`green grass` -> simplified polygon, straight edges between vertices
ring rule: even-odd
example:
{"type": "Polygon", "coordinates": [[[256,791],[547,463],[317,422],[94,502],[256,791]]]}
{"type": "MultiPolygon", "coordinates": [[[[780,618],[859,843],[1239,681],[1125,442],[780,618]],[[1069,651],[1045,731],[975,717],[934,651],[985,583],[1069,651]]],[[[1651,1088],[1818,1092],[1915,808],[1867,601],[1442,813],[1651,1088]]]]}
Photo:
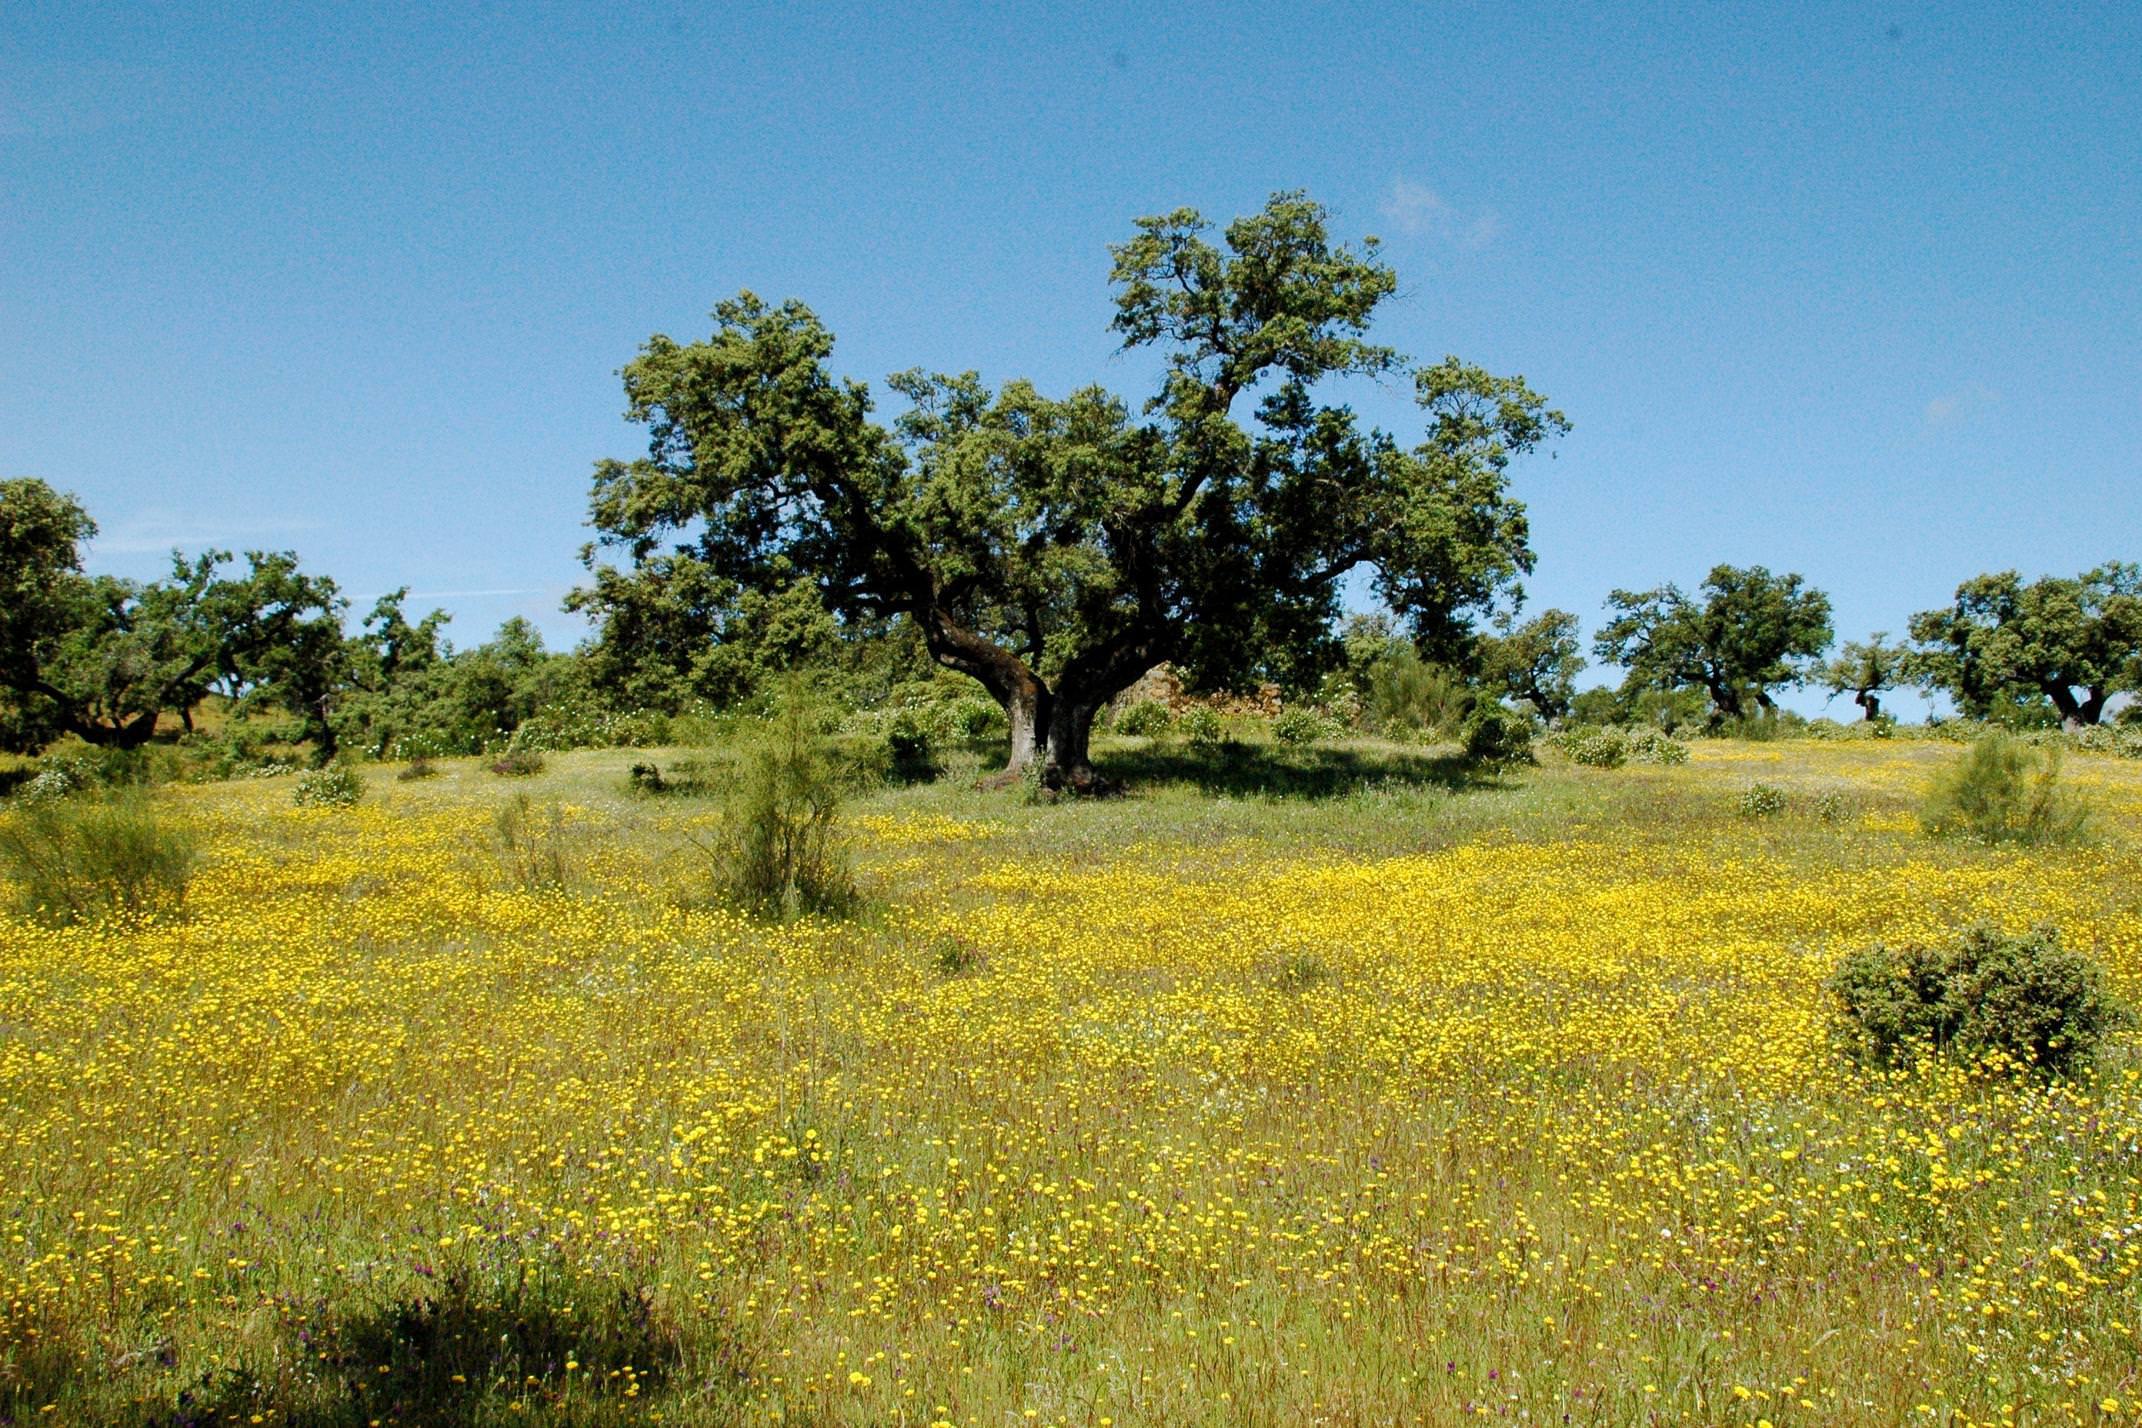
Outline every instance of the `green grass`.
{"type": "Polygon", "coordinates": [[[1939,1068],[1887,1080],[1822,1055],[1818,999],[1827,967],[1865,939],[1973,917],[2056,918],[2130,1000],[2142,991],[2142,765],[2075,756],[2065,775],[2099,814],[2095,843],[2027,851],[1924,837],[1916,810],[1954,746],[1700,743],[1685,767],[1465,769],[1450,749],[1367,741],[1190,751],[1174,740],[1106,739],[1096,752],[1123,796],[1047,806],[981,783],[987,751],[954,751],[946,778],[858,795],[842,818],[863,904],[853,918],[756,925],[704,906],[698,838],[719,820],[718,798],[631,793],[630,765],[709,756],[709,750],[575,751],[510,784],[465,758],[418,782],[372,766],[355,809],[292,810],[289,778],[166,792],[159,808],[198,825],[204,847],[194,921],[137,936],[0,924],[0,1226],[0,1420],[128,1423],[776,1423],[1048,1424],[1560,1421],[1603,1424],[2001,1421],[2098,1421],[2142,1371],[2126,1225],[2142,1210],[2132,1036],[2081,1090],[2019,1089],[1939,1068]],[[1755,781],[1785,790],[1785,812],[1747,820],[1737,799],[1755,781]]]}

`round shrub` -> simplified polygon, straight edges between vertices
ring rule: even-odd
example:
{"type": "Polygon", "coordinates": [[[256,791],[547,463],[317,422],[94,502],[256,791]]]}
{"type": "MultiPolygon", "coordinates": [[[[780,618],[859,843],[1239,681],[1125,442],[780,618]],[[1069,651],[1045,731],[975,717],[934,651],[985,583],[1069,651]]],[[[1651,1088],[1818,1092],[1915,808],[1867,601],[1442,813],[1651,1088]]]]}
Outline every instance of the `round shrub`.
{"type": "Polygon", "coordinates": [[[1630,762],[1668,766],[1685,764],[1690,756],[1689,746],[1659,729],[1643,729],[1629,736],[1627,746],[1627,756],[1630,762]]]}
{"type": "Polygon", "coordinates": [[[66,762],[57,762],[43,768],[21,785],[15,796],[22,803],[31,805],[55,802],[77,794],[92,786],[91,782],[66,762]]]}
{"type": "Polygon", "coordinates": [[[1200,705],[1186,711],[1176,726],[1191,748],[1201,751],[1208,751],[1218,748],[1224,740],[1224,727],[1220,716],[1211,708],[1200,705]]]}
{"type": "Polygon", "coordinates": [[[1469,717],[1465,726],[1464,751],[1468,760],[1492,767],[1532,761],[1532,729],[1529,720],[1497,704],[1484,703],[1469,717]]]}
{"type": "Polygon", "coordinates": [[[300,774],[293,793],[294,802],[300,807],[346,807],[357,802],[362,792],[362,783],[356,773],[346,765],[334,764],[300,774]]]}
{"type": "Polygon", "coordinates": [[[2062,945],[2058,930],[2048,925],[2017,936],[1981,924],[1946,946],[1874,944],[1846,958],[1828,980],[1841,1041],[1861,1059],[1880,1066],[1908,1064],[1925,1054],[1954,1053],[2014,1068],[2065,1074],[2089,1062],[2109,1035],[2132,1021],[2131,1016],[2108,996],[2102,969],[2090,959],[2062,945]]]}
{"type": "Polygon", "coordinates": [[[1743,791],[1738,800],[1738,810],[1741,816],[1751,818],[1767,818],[1783,813],[1788,803],[1784,791],[1774,786],[1757,782],[1743,791]]]}
{"type": "Polygon", "coordinates": [[[427,757],[420,755],[411,758],[396,776],[398,781],[418,781],[438,776],[441,770],[427,757]]]}
{"type": "Polygon", "coordinates": [[[542,753],[532,748],[520,748],[508,751],[490,765],[491,772],[502,777],[528,777],[541,772],[546,763],[542,753]]]}
{"type": "Polygon", "coordinates": [[[1312,708],[1297,706],[1282,711],[1272,722],[1273,737],[1280,742],[1292,745],[1304,745],[1316,742],[1328,736],[1331,731],[1328,721],[1312,708]]]}
{"type": "Polygon", "coordinates": [[[1607,769],[1620,767],[1629,758],[1629,740],[1619,729],[1606,728],[1589,731],[1574,731],[1561,739],[1562,749],[1573,762],[1583,766],[1607,769]]]}
{"type": "Polygon", "coordinates": [[[1136,737],[1152,737],[1167,733],[1173,724],[1173,717],[1166,705],[1154,700],[1141,700],[1126,709],[1116,723],[1117,732],[1136,737]]]}
{"type": "Polygon", "coordinates": [[[902,783],[928,782],[936,778],[939,772],[932,729],[926,720],[915,716],[914,711],[903,709],[896,714],[885,737],[884,761],[887,777],[902,783]]]}

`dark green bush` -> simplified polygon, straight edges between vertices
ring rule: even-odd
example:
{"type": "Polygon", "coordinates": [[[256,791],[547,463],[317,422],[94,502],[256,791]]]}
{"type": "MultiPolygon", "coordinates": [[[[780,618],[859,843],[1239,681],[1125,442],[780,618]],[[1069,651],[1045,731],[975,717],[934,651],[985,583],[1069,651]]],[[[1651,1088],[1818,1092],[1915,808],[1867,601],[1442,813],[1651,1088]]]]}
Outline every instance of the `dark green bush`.
{"type": "Polygon", "coordinates": [[[1187,710],[1178,721],[1177,728],[1192,749],[1200,751],[1210,751],[1218,748],[1225,740],[1224,725],[1218,713],[1209,707],[1199,705],[1187,710]]]}
{"type": "Polygon", "coordinates": [[[1468,719],[1465,728],[1464,755],[1472,761],[1492,768],[1532,761],[1532,727],[1530,721],[1496,703],[1483,701],[1468,719]]]}
{"type": "Polygon", "coordinates": [[[946,977],[959,977],[982,969],[986,963],[986,958],[978,946],[967,940],[951,934],[945,934],[938,938],[933,949],[931,961],[936,970],[946,977]]]}
{"type": "Polygon", "coordinates": [[[1365,672],[1366,683],[1361,717],[1370,727],[1390,736],[1410,736],[1433,739],[1457,733],[1475,696],[1461,675],[1442,665],[1422,660],[1410,644],[1401,643],[1390,646],[1365,672]]]}
{"type": "Polygon", "coordinates": [[[396,776],[398,781],[417,781],[437,776],[440,771],[434,763],[427,757],[420,755],[411,758],[396,776]]]}
{"type": "Polygon", "coordinates": [[[1273,737],[1282,744],[1305,745],[1317,742],[1334,735],[1337,731],[1333,722],[1314,709],[1303,706],[1295,706],[1283,710],[1272,722],[1273,737]]]}
{"type": "Polygon", "coordinates": [[[899,783],[922,783],[934,780],[940,771],[936,753],[936,730],[940,727],[951,727],[950,720],[942,721],[927,716],[936,712],[903,708],[895,713],[885,737],[884,762],[887,777],[899,783]]]}
{"type": "Polygon", "coordinates": [[[2088,812],[2059,784],[2060,750],[2056,743],[2037,748],[2010,734],[1994,730],[1978,738],[1961,758],[1938,776],[1923,808],[1922,822],[1929,834],[1970,838],[1993,843],[2052,844],[2076,841],[2087,830],[2088,812]]]}
{"type": "Polygon", "coordinates": [[[2132,1019],[2110,999],[2098,964],[2062,945],[2057,929],[2045,925],[2027,934],[2009,935],[1982,924],[1947,946],[1874,944],[1846,958],[1828,980],[1841,1040],[1860,1058],[1882,1067],[1908,1063],[1925,1054],[1948,1052],[2056,1073],[2071,1071],[2093,1058],[2105,1038],[2132,1019]]]}
{"type": "Polygon", "coordinates": [[[10,883],[17,912],[54,926],[92,921],[114,913],[169,913],[181,907],[196,857],[195,839],[183,826],[159,817],[144,796],[118,793],[106,799],[55,799],[22,807],[0,822],[0,867],[10,883]]]}
{"type": "Polygon", "coordinates": [[[545,766],[545,759],[542,753],[533,749],[515,749],[506,753],[491,763],[490,772],[503,777],[527,777],[540,773],[545,766]]]}
{"type": "Polygon", "coordinates": [[[1173,717],[1166,705],[1154,700],[1142,700],[1126,708],[1115,722],[1115,730],[1125,735],[1140,737],[1151,737],[1167,733],[1173,724],[1173,717]]]}

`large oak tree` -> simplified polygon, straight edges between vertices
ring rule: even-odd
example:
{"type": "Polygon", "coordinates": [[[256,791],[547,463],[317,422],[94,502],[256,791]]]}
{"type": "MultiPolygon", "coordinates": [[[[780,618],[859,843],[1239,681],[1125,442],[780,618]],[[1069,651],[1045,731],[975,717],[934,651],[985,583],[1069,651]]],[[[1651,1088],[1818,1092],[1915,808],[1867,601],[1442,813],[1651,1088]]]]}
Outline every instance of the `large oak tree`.
{"type": "Polygon", "coordinates": [[[1395,292],[1373,238],[1356,248],[1334,243],[1327,212],[1298,193],[1278,196],[1217,234],[1194,210],[1137,221],[1135,236],[1113,250],[1114,327],[1126,347],[1156,349],[1164,358],[1158,390],[1137,410],[1098,386],[1051,398],[1023,380],[987,387],[977,376],[903,372],[889,382],[906,406],[888,425],[873,419],[869,387],[830,370],[834,339],[801,303],[768,304],[748,292],[719,304],[711,337],[685,344],[654,336],[623,373],[630,415],[652,435],[644,459],[598,463],[590,507],[596,564],[621,551],[630,568],[613,576],[606,603],[619,606],[616,579],[688,580],[695,589],[770,593],[804,580],[846,621],[912,620],[938,663],[973,677],[1004,707],[1012,729],[1009,766],[1043,761],[1051,781],[1084,787],[1092,781],[1087,744],[1096,711],[1162,660],[1222,684],[1255,666],[1263,650],[1323,638],[1339,608],[1339,582],[1367,566],[1380,595],[1426,642],[1457,636],[1531,567],[1523,506],[1509,496],[1509,461],[1567,427],[1520,378],[1496,376],[1456,359],[1413,368],[1394,350],[1367,340],[1375,313],[1395,292]],[[1364,424],[1330,389],[1346,378],[1402,379],[1426,414],[1425,433],[1411,444],[1364,424]]]}
{"type": "Polygon", "coordinates": [[[1670,583],[1645,592],[1612,591],[1606,605],[1614,616],[1596,637],[1595,652],[1601,660],[1625,667],[1630,691],[1701,689],[1711,701],[1713,723],[1748,716],[1751,705],[1766,712],[1774,708],[1772,689],[1803,682],[1832,640],[1831,607],[1827,594],[1807,586],[1799,574],[1776,575],[1760,565],[1742,568],[1720,564],[1709,572],[1696,599],[1670,583]]]}
{"type": "Polygon", "coordinates": [[[2120,691],[2142,690],[2142,566],[2113,561],[2072,578],[2048,577],[2026,583],[2015,570],[1975,577],[1959,586],[1950,607],[1912,615],[1908,629],[1917,646],[1911,664],[1919,678],[1950,693],[1964,713],[1983,717],[2002,696],[2045,697],[2069,728],[2099,724],[2108,701],[2120,691]]]}

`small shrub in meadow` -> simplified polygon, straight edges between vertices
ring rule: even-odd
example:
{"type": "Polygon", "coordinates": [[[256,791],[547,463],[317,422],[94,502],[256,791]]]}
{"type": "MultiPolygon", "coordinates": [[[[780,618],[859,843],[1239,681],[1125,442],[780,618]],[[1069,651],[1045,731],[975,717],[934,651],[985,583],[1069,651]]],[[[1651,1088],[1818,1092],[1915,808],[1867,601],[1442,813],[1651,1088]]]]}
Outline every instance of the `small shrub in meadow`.
{"type": "Polygon", "coordinates": [[[411,758],[408,762],[396,775],[398,781],[419,781],[437,776],[440,771],[430,759],[421,755],[411,758]]]}
{"type": "Polygon", "coordinates": [[[757,917],[790,917],[804,913],[837,914],[851,909],[857,896],[837,834],[837,821],[850,774],[830,744],[812,726],[792,699],[760,742],[745,752],[730,788],[718,844],[711,851],[717,895],[757,917]]]}
{"type": "Polygon", "coordinates": [[[1224,741],[1225,733],[1223,723],[1216,711],[1204,706],[1196,706],[1185,712],[1178,723],[1177,728],[1192,749],[1202,752],[1209,752],[1218,748],[1224,741]]]}
{"type": "Polygon", "coordinates": [[[1628,760],[1630,742],[1620,729],[1606,728],[1594,730],[1573,731],[1560,740],[1562,749],[1573,762],[1582,766],[1606,769],[1618,768],[1628,760]]]}
{"type": "Polygon", "coordinates": [[[2055,743],[2038,748],[2010,734],[1994,731],[1981,736],[1955,764],[1939,774],[1922,810],[1922,824],[1931,835],[1970,838],[1991,843],[2056,844],[2076,841],[2087,829],[2088,811],[2059,784],[2060,750],[2055,743]]]}
{"type": "Polygon", "coordinates": [[[914,710],[904,709],[897,712],[885,736],[883,760],[887,777],[899,783],[919,783],[933,781],[940,773],[931,723],[914,710]]]}
{"type": "Polygon", "coordinates": [[[1314,709],[1301,705],[1284,710],[1272,722],[1273,737],[1280,743],[1299,746],[1318,742],[1330,736],[1334,732],[1330,721],[1314,709]]]}
{"type": "Polygon", "coordinates": [[[669,786],[658,765],[652,762],[638,762],[631,765],[628,771],[628,790],[634,794],[653,795],[665,792],[669,786]]]}
{"type": "Polygon", "coordinates": [[[1527,719],[1494,703],[1484,701],[1468,719],[1465,726],[1464,751],[1469,760],[1490,767],[1499,767],[1532,761],[1532,727],[1527,719]]]}
{"type": "Polygon", "coordinates": [[[1755,783],[1741,793],[1737,802],[1737,808],[1740,815],[1746,818],[1769,818],[1782,814],[1787,806],[1787,797],[1784,791],[1774,786],[1762,783],[1755,783]]]}
{"type": "Polygon", "coordinates": [[[1949,1052],[2057,1073],[2072,1071],[2093,1058],[2107,1036],[2132,1020],[2109,996],[2102,969],[2092,960],[2062,945],[2058,930],[2047,926],[2016,936],[1982,924],[1949,945],[1870,946],[1846,958],[1828,980],[1841,1040],[1862,1059],[1879,1066],[1906,1064],[1924,1054],[1949,1052]]]}
{"type": "Polygon", "coordinates": [[[930,961],[937,971],[948,978],[966,975],[983,967],[986,958],[975,944],[963,938],[949,934],[937,939],[930,961]]]}
{"type": "Polygon", "coordinates": [[[1166,734],[1173,725],[1173,717],[1166,705],[1154,700],[1142,700],[1126,709],[1116,721],[1115,728],[1120,733],[1136,737],[1154,737],[1166,734]]]}
{"type": "Polygon", "coordinates": [[[0,824],[0,868],[13,886],[17,912],[52,926],[97,920],[113,913],[170,912],[182,905],[196,855],[195,840],[185,827],[159,817],[143,797],[119,794],[107,799],[56,799],[24,806],[0,824]]]}
{"type": "Polygon", "coordinates": [[[1628,735],[1627,755],[1629,762],[1666,766],[1685,764],[1690,756],[1689,746],[1660,729],[1646,728],[1628,735]]]}
{"type": "Polygon", "coordinates": [[[528,777],[540,773],[546,765],[543,754],[536,749],[512,749],[490,764],[491,773],[504,777],[528,777]]]}
{"type": "Polygon", "coordinates": [[[1819,795],[1815,801],[1814,810],[1818,819],[1826,823],[1835,823],[1843,818],[1847,810],[1844,798],[1836,792],[1830,791],[1819,795]]]}
{"type": "Polygon", "coordinates": [[[1330,981],[1333,974],[1324,958],[1312,951],[1297,951],[1278,958],[1271,966],[1268,982],[1275,990],[1292,993],[1301,992],[1330,981]]]}
{"type": "Polygon", "coordinates": [[[582,859],[578,832],[563,810],[555,804],[537,807],[526,793],[516,793],[501,806],[493,818],[498,861],[512,885],[528,893],[570,888],[578,882],[582,859]]]}
{"type": "Polygon", "coordinates": [[[590,1280],[562,1283],[536,1273],[478,1275],[457,1267],[428,1282],[423,1292],[383,1303],[333,1301],[306,1332],[313,1368],[301,1377],[268,1377],[233,1367],[184,1392],[170,1411],[140,1417],[142,1423],[299,1423],[321,1428],[389,1421],[431,1424],[512,1423],[527,1412],[526,1403],[568,1398],[582,1409],[565,1415],[529,1415],[537,1422],[608,1423],[637,1417],[629,1411],[683,1368],[682,1330],[660,1314],[653,1293],[632,1285],[590,1280]]]}
{"type": "Polygon", "coordinates": [[[73,769],[62,764],[39,769],[20,786],[14,797],[24,805],[46,804],[63,800],[93,786],[73,769]]]}
{"type": "Polygon", "coordinates": [[[299,807],[347,807],[357,802],[362,795],[362,781],[352,769],[343,764],[333,764],[300,774],[293,792],[293,800],[299,807]]]}

